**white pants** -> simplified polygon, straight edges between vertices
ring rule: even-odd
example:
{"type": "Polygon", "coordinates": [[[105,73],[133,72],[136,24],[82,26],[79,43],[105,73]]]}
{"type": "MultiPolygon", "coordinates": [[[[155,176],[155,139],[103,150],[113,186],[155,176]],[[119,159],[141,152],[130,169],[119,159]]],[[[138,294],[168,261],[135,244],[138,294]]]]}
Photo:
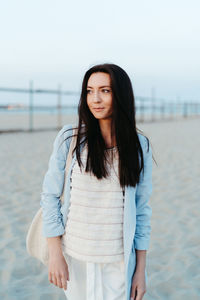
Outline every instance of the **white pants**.
{"type": "Polygon", "coordinates": [[[67,290],[63,290],[68,300],[125,300],[125,291],[124,260],[119,262],[109,263],[98,263],[86,262],[78,260],[72,257],[65,253],[64,255],[68,265],[70,281],[67,281],[67,290]]]}

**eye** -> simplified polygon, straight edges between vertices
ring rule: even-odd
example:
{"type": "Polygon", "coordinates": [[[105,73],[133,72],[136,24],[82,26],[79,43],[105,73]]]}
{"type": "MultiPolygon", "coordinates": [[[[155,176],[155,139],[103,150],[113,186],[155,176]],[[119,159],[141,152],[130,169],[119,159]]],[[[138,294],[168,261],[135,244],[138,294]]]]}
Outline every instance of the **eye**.
{"type": "Polygon", "coordinates": [[[90,91],[91,93],[91,90],[87,90],[87,95],[90,91]]]}
{"type": "Polygon", "coordinates": [[[106,93],[110,91],[109,89],[104,89],[102,90],[107,92],[106,93]]]}

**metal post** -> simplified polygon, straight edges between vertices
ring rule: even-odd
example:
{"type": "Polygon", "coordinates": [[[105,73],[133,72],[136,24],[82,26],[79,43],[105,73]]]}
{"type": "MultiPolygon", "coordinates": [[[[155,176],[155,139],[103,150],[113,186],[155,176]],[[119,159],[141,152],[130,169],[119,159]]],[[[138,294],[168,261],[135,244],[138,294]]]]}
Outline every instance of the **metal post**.
{"type": "Polygon", "coordinates": [[[184,107],[183,112],[183,117],[186,118],[188,113],[187,104],[185,101],[183,104],[184,107]]]}
{"type": "Polygon", "coordinates": [[[151,92],[151,98],[152,104],[151,102],[152,106],[151,108],[152,110],[152,121],[156,120],[155,119],[155,114],[154,116],[155,110],[155,96],[156,98],[155,93],[155,89],[156,88],[152,87],[151,92]]]}
{"type": "Polygon", "coordinates": [[[161,103],[161,112],[160,110],[161,116],[161,120],[164,120],[165,116],[165,102],[162,98],[161,103]]]}
{"type": "Polygon", "coordinates": [[[170,110],[170,112],[169,119],[173,119],[173,118],[174,114],[173,116],[174,112],[174,104],[172,100],[169,104],[170,110]]]}
{"type": "Polygon", "coordinates": [[[29,131],[32,132],[33,130],[33,81],[31,80],[29,84],[29,131]]]}
{"type": "Polygon", "coordinates": [[[180,104],[180,96],[176,96],[176,118],[178,119],[180,115],[179,116],[180,112],[180,106],[179,108],[180,104]]]}
{"type": "Polygon", "coordinates": [[[57,100],[57,128],[59,131],[62,127],[62,122],[61,107],[61,85],[58,85],[58,92],[57,97],[58,95],[57,100]]]}
{"type": "Polygon", "coordinates": [[[141,113],[141,122],[144,122],[144,112],[145,114],[144,109],[145,109],[144,104],[144,100],[145,99],[141,98],[141,107],[140,105],[141,113]]]}

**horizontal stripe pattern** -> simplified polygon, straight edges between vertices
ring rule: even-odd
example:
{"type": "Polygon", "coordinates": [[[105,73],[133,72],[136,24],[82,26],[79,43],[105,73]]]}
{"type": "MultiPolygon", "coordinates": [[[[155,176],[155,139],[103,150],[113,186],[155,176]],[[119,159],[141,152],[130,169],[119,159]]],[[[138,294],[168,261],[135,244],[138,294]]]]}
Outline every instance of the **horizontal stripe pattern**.
{"type": "MultiPolygon", "coordinates": [[[[122,189],[119,184],[118,171],[118,155],[115,147],[112,152],[115,156],[113,163],[109,167],[109,177],[98,180],[95,176],[85,172],[84,169],[86,164],[87,154],[85,147],[80,155],[84,166],[81,173],[77,160],[74,165],[71,178],[70,202],[65,231],[62,240],[63,249],[67,254],[84,261],[101,262],[113,262],[123,259],[123,223],[124,209],[122,189]]],[[[109,160],[111,151],[109,149],[108,154],[108,158],[109,160]]]]}

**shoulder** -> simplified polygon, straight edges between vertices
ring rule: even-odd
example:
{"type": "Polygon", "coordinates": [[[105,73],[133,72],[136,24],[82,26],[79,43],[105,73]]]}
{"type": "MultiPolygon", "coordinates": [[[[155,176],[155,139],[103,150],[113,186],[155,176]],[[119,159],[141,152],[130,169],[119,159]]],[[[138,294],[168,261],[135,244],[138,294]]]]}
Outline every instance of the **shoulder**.
{"type": "MultiPolygon", "coordinates": [[[[65,132],[69,135],[72,134],[72,133],[75,128],[76,130],[78,129],[78,125],[76,125],[78,124],[68,123],[64,125],[60,131],[61,134],[65,132]]],[[[85,125],[82,125],[83,128],[85,125]]]]}
{"type": "Polygon", "coordinates": [[[70,147],[69,146],[71,140],[73,129],[73,124],[65,124],[57,133],[56,137],[54,141],[54,147],[58,154],[61,153],[57,150],[62,149],[62,151],[65,155],[66,150],[70,147]]]}
{"type": "Polygon", "coordinates": [[[148,152],[150,151],[148,150],[152,150],[151,149],[149,138],[142,134],[138,132],[137,133],[141,147],[142,147],[143,151],[148,152]]]}
{"type": "Polygon", "coordinates": [[[61,139],[61,140],[65,140],[71,137],[72,137],[73,133],[73,129],[77,128],[76,125],[75,125],[71,123],[68,123],[64,125],[63,126],[59,131],[57,135],[57,137],[61,139]]]}
{"type": "Polygon", "coordinates": [[[60,134],[61,135],[66,132],[66,133],[70,134],[71,133],[73,128],[73,124],[69,123],[67,124],[66,124],[61,128],[59,132],[60,134]]]}

